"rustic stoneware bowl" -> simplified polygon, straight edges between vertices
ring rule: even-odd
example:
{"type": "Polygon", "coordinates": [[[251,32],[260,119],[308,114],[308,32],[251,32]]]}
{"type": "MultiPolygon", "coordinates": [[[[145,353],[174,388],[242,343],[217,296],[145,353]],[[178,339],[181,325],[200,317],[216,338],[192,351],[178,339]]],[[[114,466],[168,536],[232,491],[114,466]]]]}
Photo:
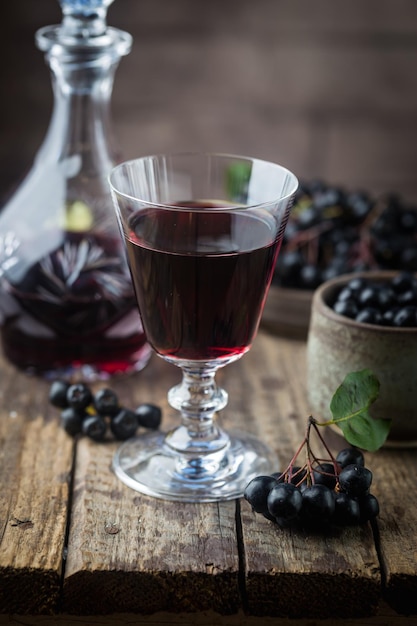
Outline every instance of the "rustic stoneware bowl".
{"type": "MultiPolygon", "coordinates": [[[[392,418],[392,425],[386,445],[406,447],[417,447],[417,328],[397,328],[361,323],[335,313],[329,306],[339,289],[352,279],[353,275],[346,275],[326,282],[314,292],[307,346],[307,390],[310,408],[313,415],[320,420],[331,419],[330,402],[333,394],[349,372],[370,368],[380,381],[380,390],[379,397],[369,410],[374,418],[392,418]]],[[[393,276],[394,272],[367,272],[359,275],[375,280],[386,280],[393,276]]]]}

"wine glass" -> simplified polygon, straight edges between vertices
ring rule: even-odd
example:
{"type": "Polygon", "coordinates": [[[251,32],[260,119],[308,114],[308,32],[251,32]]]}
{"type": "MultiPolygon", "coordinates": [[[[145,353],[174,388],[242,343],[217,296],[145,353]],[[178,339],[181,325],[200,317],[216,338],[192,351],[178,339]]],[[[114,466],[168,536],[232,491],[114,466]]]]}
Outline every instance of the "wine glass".
{"type": "Polygon", "coordinates": [[[120,164],[110,173],[110,186],[122,236],[125,242],[128,262],[145,334],[154,351],[165,360],[181,368],[183,381],[168,392],[168,402],[181,413],[181,424],[166,434],[158,431],[136,437],[123,443],[115,454],[112,467],[119,478],[135,490],[159,498],[188,502],[210,502],[241,497],[246,485],[255,475],[269,473],[277,469],[275,455],[266,445],[248,433],[226,432],[217,423],[216,414],[227,405],[227,393],[215,383],[216,370],[242,357],[249,349],[255,337],[297,185],[297,178],[285,167],[262,160],[225,154],[180,153],[143,157],[120,164]]]}

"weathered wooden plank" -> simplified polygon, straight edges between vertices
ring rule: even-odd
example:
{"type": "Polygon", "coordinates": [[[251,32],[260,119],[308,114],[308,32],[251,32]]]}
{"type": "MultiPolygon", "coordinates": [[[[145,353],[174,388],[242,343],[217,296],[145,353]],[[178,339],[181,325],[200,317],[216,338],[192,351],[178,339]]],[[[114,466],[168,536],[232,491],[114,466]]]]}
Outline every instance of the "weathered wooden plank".
{"type": "Polygon", "coordinates": [[[0,613],[16,612],[21,613],[47,613],[56,610],[59,600],[61,568],[67,517],[68,487],[72,462],[72,442],[67,439],[47,405],[47,385],[42,381],[26,377],[0,359],[0,392],[1,396],[0,417],[0,613]]]}
{"type": "MultiPolygon", "coordinates": [[[[117,444],[98,445],[82,439],[78,446],[74,486],[73,503],[64,586],[64,608],[68,613],[97,614],[127,611],[146,614],[164,610],[172,612],[205,610],[212,609],[224,614],[236,612],[239,606],[238,577],[239,566],[235,529],[235,502],[216,504],[183,504],[162,501],[144,496],[124,486],[110,471],[111,459],[117,444]]],[[[125,382],[123,391],[115,382],[122,402],[137,404],[147,401],[162,405],[165,413],[164,429],[175,421],[166,405],[167,389],[178,380],[178,371],[155,357],[145,371],[125,382]]]]}
{"type": "Polygon", "coordinates": [[[417,474],[417,457],[414,450],[404,450],[384,449],[375,454],[370,462],[374,473],[374,482],[372,490],[379,499],[381,510],[378,522],[380,552],[384,571],[385,594],[388,601],[397,611],[407,614],[417,614],[417,547],[416,543],[417,513],[415,503],[417,499],[417,486],[415,478],[417,474]]]}
{"type": "MultiPolygon", "coordinates": [[[[109,469],[116,443],[99,444],[82,439],[78,445],[64,590],[64,611],[81,615],[112,613],[160,614],[192,612],[197,620],[210,609],[219,614],[236,613],[241,605],[238,586],[240,581],[245,610],[251,615],[306,618],[364,616],[375,611],[380,597],[378,560],[369,526],[348,530],[326,537],[279,529],[251,511],[246,502],[241,502],[242,545],[238,545],[235,523],[235,503],[180,506],[142,496],[122,485],[109,469]]],[[[19,374],[3,363],[0,390],[2,395],[0,463],[1,477],[0,611],[27,614],[52,611],[58,602],[60,565],[65,529],[65,511],[72,442],[59,427],[56,411],[46,406],[47,384],[19,374]]],[[[238,426],[260,436],[274,447],[285,465],[303,435],[305,419],[309,413],[305,398],[304,343],[276,338],[261,331],[251,351],[243,359],[219,372],[219,380],[229,393],[229,404],[220,417],[226,427],[238,426]]],[[[415,498],[415,454],[386,450],[369,456],[369,464],[375,475],[373,492],[381,499],[380,550],[385,571],[387,598],[395,609],[415,612],[416,568],[415,538],[416,516],[413,507],[404,505],[404,492],[415,498]]],[[[176,422],[175,412],[167,407],[166,392],[179,378],[179,371],[155,357],[143,373],[113,383],[126,405],[155,400],[165,411],[164,428],[176,422]]]]}

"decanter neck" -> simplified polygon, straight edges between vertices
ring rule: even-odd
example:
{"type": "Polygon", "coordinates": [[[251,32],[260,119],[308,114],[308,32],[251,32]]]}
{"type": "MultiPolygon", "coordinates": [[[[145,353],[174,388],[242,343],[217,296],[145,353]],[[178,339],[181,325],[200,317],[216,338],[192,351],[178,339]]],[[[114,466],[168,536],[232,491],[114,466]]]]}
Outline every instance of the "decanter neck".
{"type": "Polygon", "coordinates": [[[115,142],[111,125],[110,104],[113,86],[114,75],[122,55],[130,52],[131,38],[127,33],[113,29],[108,29],[103,37],[92,38],[82,41],[63,42],[61,27],[44,27],[36,33],[38,46],[46,52],[46,59],[51,69],[54,98],[53,112],[47,134],[36,159],[52,161],[70,159],[75,155],[82,159],[83,165],[107,172],[113,164],[119,160],[119,152],[115,142]]]}

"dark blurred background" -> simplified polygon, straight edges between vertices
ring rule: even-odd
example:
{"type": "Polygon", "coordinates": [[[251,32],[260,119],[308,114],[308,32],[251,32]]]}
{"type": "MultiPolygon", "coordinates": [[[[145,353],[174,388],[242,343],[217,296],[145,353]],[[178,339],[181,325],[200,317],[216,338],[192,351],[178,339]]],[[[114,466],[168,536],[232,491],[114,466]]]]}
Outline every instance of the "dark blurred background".
{"type": "MultiPolygon", "coordinates": [[[[115,126],[125,157],[170,150],[214,150],[245,154],[276,160],[290,168],[302,179],[320,178],[328,183],[375,194],[393,190],[411,202],[417,201],[417,3],[413,0],[314,0],[116,0],[109,10],[109,24],[129,31],[135,39],[131,54],[122,60],[116,76],[112,107],[115,126]]],[[[58,0],[15,0],[5,3],[2,36],[2,96],[0,100],[0,193],[3,199],[27,171],[44,136],[52,109],[52,94],[49,72],[41,52],[34,46],[34,33],[39,27],[61,21],[58,0]]]]}

